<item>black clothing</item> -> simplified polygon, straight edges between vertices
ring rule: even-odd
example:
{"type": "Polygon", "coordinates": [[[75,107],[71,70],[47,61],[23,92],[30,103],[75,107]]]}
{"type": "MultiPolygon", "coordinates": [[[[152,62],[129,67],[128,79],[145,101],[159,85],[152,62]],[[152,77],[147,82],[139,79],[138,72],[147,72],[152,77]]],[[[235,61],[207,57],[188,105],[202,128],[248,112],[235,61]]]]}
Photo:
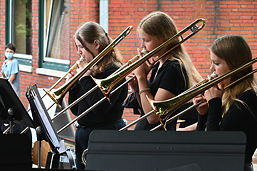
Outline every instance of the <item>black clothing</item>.
{"type": "MultiPolygon", "coordinates": [[[[95,128],[89,128],[81,126],[78,126],[75,136],[76,143],[75,144],[76,165],[78,169],[83,169],[85,168],[84,164],[81,163],[82,159],[81,158],[84,150],[87,149],[88,145],[89,136],[90,134],[95,128]]],[[[121,119],[113,123],[104,126],[101,128],[97,128],[98,129],[105,129],[118,130],[126,125],[124,121],[121,119]]]]}
{"type": "Polygon", "coordinates": [[[245,171],[254,171],[252,163],[247,163],[246,165],[245,163],[244,170],[245,171]]]}
{"type": "MultiPolygon", "coordinates": [[[[95,127],[100,127],[106,124],[114,122],[121,119],[123,112],[123,108],[122,104],[127,95],[127,84],[113,94],[110,98],[110,102],[106,100],[95,108],[80,119],[79,119],[78,123],[83,126],[97,128],[95,127]]],[[[71,103],[77,99],[96,85],[92,78],[90,76],[86,76],[81,78],[77,85],[72,88],[69,93],[69,103],[71,103]]],[[[99,88],[82,100],[76,105],[71,108],[72,113],[77,116],[93,105],[97,102],[104,97],[104,95],[99,88]]],[[[119,68],[115,66],[109,66],[105,71],[96,75],[95,78],[100,79],[105,78],[119,68]]]]}
{"type": "Polygon", "coordinates": [[[245,163],[252,163],[252,157],[254,152],[257,147],[257,98],[256,94],[253,90],[249,90],[242,93],[237,98],[244,102],[244,103],[238,101],[234,101],[231,105],[228,111],[226,112],[222,118],[222,108],[221,110],[222,103],[221,98],[216,98],[212,99],[208,102],[209,106],[208,116],[200,116],[199,114],[198,128],[203,130],[206,126],[207,131],[240,131],[244,132],[247,138],[246,146],[245,159],[245,163]]]}
{"type": "MultiPolygon", "coordinates": [[[[76,164],[78,169],[84,169],[84,165],[81,162],[81,155],[83,151],[87,148],[89,136],[91,132],[95,129],[120,129],[126,125],[122,119],[123,109],[125,108],[121,105],[125,99],[127,95],[128,89],[126,84],[110,96],[110,103],[107,99],[80,119],[78,121],[79,125],[76,134],[75,138],[76,164]]],[[[86,76],[81,78],[75,86],[70,90],[69,95],[69,104],[71,103],[87,92],[92,88],[96,86],[96,84],[90,76],[86,76]]],[[[90,94],[78,103],[71,108],[72,113],[77,116],[85,111],[100,100],[105,97],[99,88],[90,94]]],[[[116,66],[107,66],[104,72],[97,74],[94,77],[98,79],[102,79],[105,78],[119,68],[116,66]]]]}
{"type": "MultiPolygon", "coordinates": [[[[153,96],[155,96],[159,88],[162,88],[168,91],[169,91],[175,95],[177,95],[188,89],[188,77],[185,69],[182,63],[181,65],[177,60],[166,60],[159,70],[158,71],[159,62],[154,65],[149,81],[149,87],[151,92],[153,96]]],[[[130,95],[129,99],[127,99],[125,104],[123,105],[126,107],[130,108],[134,108],[134,112],[137,113],[139,112],[142,116],[144,115],[143,111],[140,105],[137,100],[138,98],[136,93],[134,93],[130,95]]],[[[138,123],[135,129],[136,130],[149,130],[153,128],[158,125],[159,125],[159,123],[155,124],[149,124],[147,120],[148,119],[144,119],[139,122],[138,123]]],[[[176,122],[173,122],[167,125],[167,129],[171,130],[175,130],[176,122]]],[[[194,116],[194,121],[197,121],[197,115],[194,116]]],[[[174,114],[172,116],[176,114],[174,112],[174,114]]]]}

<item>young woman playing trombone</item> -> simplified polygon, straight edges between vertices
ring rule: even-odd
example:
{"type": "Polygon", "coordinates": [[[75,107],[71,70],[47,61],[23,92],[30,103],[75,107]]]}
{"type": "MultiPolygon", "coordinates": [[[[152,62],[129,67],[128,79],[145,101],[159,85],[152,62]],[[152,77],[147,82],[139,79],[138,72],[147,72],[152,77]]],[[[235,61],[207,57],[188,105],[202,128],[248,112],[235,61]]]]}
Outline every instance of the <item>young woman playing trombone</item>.
{"type": "MultiPolygon", "coordinates": [[[[123,102],[127,95],[127,86],[122,86],[124,87],[118,90],[114,95],[110,97],[110,103],[107,100],[99,105],[80,119],[78,121],[78,126],[76,132],[75,138],[75,142],[76,164],[78,169],[83,169],[84,165],[81,159],[83,151],[87,148],[89,136],[91,132],[95,129],[119,129],[125,126],[125,124],[122,118],[123,110],[122,102],[123,102]]],[[[80,56],[80,60],[78,62],[78,72],[88,63],[94,59],[97,55],[111,43],[111,41],[108,35],[100,25],[94,22],[87,22],[80,27],[76,32],[74,36],[75,46],[76,44],[78,55],[80,56]]],[[[95,78],[101,79],[105,78],[111,74],[118,69],[121,65],[120,57],[115,50],[111,50],[100,62],[98,62],[95,66],[88,70],[70,90],[69,93],[69,103],[71,103],[80,97],[85,93],[95,86],[96,84],[91,77],[91,75],[95,78]]],[[[79,115],[94,104],[104,97],[100,89],[98,89],[79,102],[79,103],[71,108],[72,113],[75,115],[79,115]]]]}
{"type": "MultiPolygon", "coordinates": [[[[130,86],[135,93],[132,99],[125,104],[128,107],[136,108],[142,111],[141,115],[149,112],[153,109],[148,102],[147,97],[154,100],[165,100],[173,97],[184,91],[202,79],[201,77],[195,68],[190,58],[181,44],[177,48],[162,58],[153,66],[147,62],[141,65],[133,72],[136,77],[135,81],[130,83],[130,86]],[[152,69],[149,81],[148,79],[148,75],[152,69]]],[[[177,29],[173,20],[164,12],[156,11],[158,12],[153,12],[143,18],[139,24],[138,29],[139,37],[142,41],[141,45],[142,51],[149,52],[170,38],[178,33],[177,29]]],[[[137,124],[136,130],[149,130],[159,124],[159,118],[154,113],[137,124]]],[[[154,62],[157,56],[160,56],[173,46],[176,42],[158,52],[155,56],[151,58],[154,62]]],[[[171,124],[169,129],[175,129],[175,125],[171,124]]],[[[144,55],[140,52],[141,55],[144,55]]]]}
{"type": "MultiPolygon", "coordinates": [[[[225,80],[205,91],[204,95],[201,95],[194,98],[194,102],[205,101],[197,107],[199,113],[199,117],[197,127],[198,130],[217,131],[241,131],[245,133],[247,141],[246,143],[245,160],[245,171],[253,171],[252,164],[252,156],[257,147],[257,88],[256,79],[253,74],[247,77],[243,80],[225,89],[224,87],[253,71],[252,66],[243,71],[225,80]]],[[[210,70],[220,76],[248,62],[252,59],[252,53],[247,43],[241,36],[235,35],[226,35],[214,41],[210,51],[211,65],[210,70]]]]}

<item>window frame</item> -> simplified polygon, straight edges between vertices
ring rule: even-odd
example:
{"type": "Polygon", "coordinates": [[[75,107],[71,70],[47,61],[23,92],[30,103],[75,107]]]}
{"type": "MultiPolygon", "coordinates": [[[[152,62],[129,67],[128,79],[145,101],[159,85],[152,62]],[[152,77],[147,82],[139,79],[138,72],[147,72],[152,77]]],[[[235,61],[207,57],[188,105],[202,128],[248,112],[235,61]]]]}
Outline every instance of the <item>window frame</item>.
{"type": "MultiPolygon", "coordinates": [[[[13,42],[14,42],[14,1],[16,0],[6,0],[6,20],[5,28],[6,32],[5,36],[5,44],[7,44],[13,42]]],[[[32,67],[32,55],[27,54],[15,53],[14,56],[19,62],[20,65],[25,65],[24,67],[22,66],[20,67],[22,68],[26,68],[25,70],[29,72],[33,71],[32,70],[31,65],[32,67]]]]}
{"type": "MultiPolygon", "coordinates": [[[[45,56],[46,52],[45,43],[49,41],[45,39],[45,32],[44,34],[45,26],[45,1],[39,1],[39,21],[39,41],[38,39],[39,50],[38,67],[52,70],[63,71],[68,71],[70,66],[70,60],[60,59],[47,57],[45,56]]],[[[53,1],[55,0],[51,0],[53,1]]]]}

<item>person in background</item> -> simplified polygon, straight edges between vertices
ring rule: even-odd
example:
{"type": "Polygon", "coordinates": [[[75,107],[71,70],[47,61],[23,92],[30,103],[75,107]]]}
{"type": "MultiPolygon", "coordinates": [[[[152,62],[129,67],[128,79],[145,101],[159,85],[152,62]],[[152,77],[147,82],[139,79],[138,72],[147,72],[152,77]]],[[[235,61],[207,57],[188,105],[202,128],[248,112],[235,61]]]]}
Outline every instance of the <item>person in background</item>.
{"type": "MultiPolygon", "coordinates": [[[[125,122],[123,121],[122,116],[124,108],[122,105],[123,102],[127,96],[127,84],[117,91],[112,95],[110,97],[110,102],[106,100],[84,116],[78,120],[78,126],[76,131],[75,140],[75,144],[76,164],[78,169],[84,169],[85,166],[82,163],[82,154],[85,149],[87,149],[88,145],[89,136],[92,131],[98,129],[106,129],[117,130],[125,126],[125,122]]],[[[95,57],[111,43],[111,39],[102,27],[98,24],[94,22],[85,22],[76,32],[74,36],[75,46],[76,44],[78,55],[80,56],[80,60],[77,63],[79,67],[77,72],[81,71],[87,63],[91,62],[95,57]]],[[[96,86],[96,84],[91,77],[91,74],[94,78],[101,79],[105,78],[117,70],[121,65],[120,55],[118,54],[116,48],[109,53],[98,63],[84,74],[74,86],[70,89],[69,94],[69,104],[73,102],[87,92],[92,88],[96,86]]],[[[77,116],[79,115],[103,98],[104,96],[100,89],[98,89],[90,94],[82,100],[77,104],[71,108],[72,113],[77,116]]]]}
{"type": "Polygon", "coordinates": [[[8,79],[12,86],[18,97],[20,96],[20,80],[19,65],[18,60],[14,58],[14,55],[16,51],[16,48],[14,44],[10,43],[6,45],[5,50],[5,58],[4,62],[2,66],[2,72],[1,70],[2,77],[8,79]]]}
{"type": "MultiPolygon", "coordinates": [[[[245,162],[245,171],[253,171],[252,162],[252,157],[257,147],[257,88],[256,79],[253,74],[236,84],[225,89],[224,87],[252,71],[252,66],[243,71],[234,75],[229,78],[222,81],[218,84],[205,91],[204,95],[200,95],[194,98],[194,103],[201,101],[205,102],[196,108],[199,113],[199,117],[197,126],[197,130],[216,131],[241,131],[245,133],[247,142],[246,141],[245,162]]],[[[211,47],[210,53],[211,63],[211,72],[215,72],[219,76],[239,67],[248,62],[252,59],[252,53],[247,43],[244,38],[238,35],[226,35],[217,39],[216,39],[211,47]]]]}
{"type": "MultiPolygon", "coordinates": [[[[128,84],[134,93],[126,100],[125,106],[129,108],[134,108],[134,111],[138,111],[143,115],[153,110],[147,99],[147,97],[151,99],[160,101],[169,99],[181,93],[201,80],[202,78],[194,66],[189,56],[185,50],[182,44],[180,45],[157,62],[152,66],[152,62],[159,56],[175,45],[178,41],[177,39],[174,43],[163,49],[150,59],[151,63],[146,62],[138,67],[133,73],[137,78],[132,82],[128,84]],[[152,71],[150,75],[150,79],[148,79],[148,74],[150,73],[151,67],[152,71]]],[[[160,11],[156,11],[149,14],[140,21],[137,31],[138,30],[139,37],[142,41],[141,46],[143,52],[147,53],[178,33],[175,23],[170,16],[165,13],[160,11]]],[[[135,130],[149,130],[160,123],[157,115],[153,114],[148,117],[137,124],[135,130]]],[[[197,111],[196,114],[192,114],[185,120],[189,122],[189,125],[197,121],[197,111]]],[[[168,129],[175,130],[176,128],[176,122],[175,122],[169,124],[168,129]]],[[[140,57],[143,53],[139,51],[140,57]]]]}

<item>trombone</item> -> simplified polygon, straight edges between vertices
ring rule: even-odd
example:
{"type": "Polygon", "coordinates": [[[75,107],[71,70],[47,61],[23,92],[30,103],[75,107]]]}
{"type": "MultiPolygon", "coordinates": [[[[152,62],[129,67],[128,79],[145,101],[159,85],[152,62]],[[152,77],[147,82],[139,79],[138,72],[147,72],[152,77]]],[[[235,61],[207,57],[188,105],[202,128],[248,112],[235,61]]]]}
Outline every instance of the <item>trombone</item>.
{"type": "MultiPolygon", "coordinates": [[[[161,124],[150,130],[151,131],[158,129],[162,126],[166,129],[166,123],[170,122],[180,116],[184,114],[184,113],[201,104],[201,102],[198,103],[191,106],[187,109],[170,118],[169,118],[173,111],[197,95],[203,92],[208,89],[214,85],[231,76],[242,71],[247,68],[253,64],[257,61],[257,58],[254,58],[247,63],[223,75],[217,77],[209,81],[205,79],[199,82],[198,84],[183,92],[177,96],[167,100],[161,101],[155,101],[148,99],[153,109],[153,110],[145,114],[119,130],[120,131],[126,130],[128,128],[134,125],[138,122],[156,112],[155,114],[159,116],[161,124]]],[[[238,79],[233,82],[227,86],[226,85],[225,89],[234,85],[254,73],[257,72],[257,69],[254,69],[253,71],[238,79]]]]}
{"type": "MultiPolygon", "coordinates": [[[[168,100],[160,101],[154,101],[149,99],[148,98],[149,102],[160,119],[161,124],[165,126],[167,122],[167,120],[171,114],[171,112],[197,95],[201,93],[225,79],[234,75],[244,70],[249,67],[257,61],[257,57],[239,67],[234,69],[223,75],[221,75],[207,82],[195,87],[196,88],[192,88],[181,94],[168,100]]],[[[238,79],[227,86],[224,88],[226,89],[252,74],[254,74],[257,70],[257,69],[254,69],[253,71],[238,79]]]]}
{"type": "MultiPolygon", "coordinates": [[[[129,26],[113,41],[102,51],[89,63],[78,73],[76,75],[63,85],[57,89],[54,89],[69,73],[78,67],[78,64],[76,63],[66,72],[64,76],[63,76],[52,86],[47,90],[45,90],[46,93],[41,97],[44,98],[47,94],[54,102],[53,104],[49,106],[48,110],[55,104],[60,104],[60,103],[65,95],[69,90],[77,81],[79,79],[92,67],[98,63],[102,59],[119,44],[121,40],[122,40],[130,33],[133,28],[132,26],[129,26]]],[[[30,111],[30,109],[27,110],[30,111]]]]}
{"type": "MultiPolygon", "coordinates": [[[[147,60],[153,55],[160,51],[162,48],[166,47],[175,41],[176,39],[181,38],[181,40],[170,49],[160,56],[156,61],[157,61],[167,54],[194,35],[202,29],[205,25],[205,20],[203,19],[197,19],[192,23],[177,34],[172,37],[139,59],[138,55],[137,55],[130,60],[115,72],[106,78],[104,79],[96,79],[92,77],[96,83],[97,85],[84,94],[79,98],[64,109],[57,114],[53,119],[57,118],[58,117],[68,109],[75,105],[89,94],[98,88],[101,90],[105,97],[109,100],[110,91],[112,90],[115,85],[116,85],[123,79],[132,71],[147,60]],[[185,33],[190,30],[192,31],[192,32],[184,38],[181,36],[185,33]],[[201,25],[197,26],[198,23],[201,23],[201,25]]],[[[83,111],[83,116],[85,115],[83,111]]]]}
{"type": "MultiPolygon", "coordinates": [[[[79,72],[67,82],[56,90],[53,90],[53,87],[51,91],[46,91],[47,93],[55,103],[59,104],[61,100],[62,100],[64,96],[69,90],[89,69],[97,64],[104,57],[111,51],[113,50],[115,46],[129,34],[133,27],[131,26],[129,26],[111,43],[102,51],[90,62],[79,72]]],[[[76,65],[71,68],[76,68],[76,65]]]]}
{"type": "MultiPolygon", "coordinates": [[[[179,113],[169,118],[170,117],[166,117],[168,118],[165,123],[166,124],[173,121],[174,120],[183,115],[187,112],[194,108],[198,106],[202,103],[204,102],[201,101],[197,103],[192,105],[179,113]]],[[[225,87],[223,88],[226,89],[232,86],[246,78],[251,75],[255,73],[256,71],[257,73],[257,69],[254,69],[253,71],[236,80],[225,87]]],[[[151,131],[157,130],[158,129],[162,127],[163,126],[165,126],[162,123],[158,125],[150,130],[151,131]]],[[[208,82],[206,81],[208,79],[206,79],[204,80],[202,81],[204,82],[208,82]]]]}
{"type": "Polygon", "coordinates": [[[171,43],[176,43],[172,48],[171,48],[159,57],[157,58],[156,62],[169,53],[181,44],[200,31],[205,25],[205,20],[200,18],[196,20],[177,34],[170,38],[160,45],[130,65],[126,67],[119,72],[118,71],[115,75],[111,75],[104,79],[97,79],[93,78],[96,83],[106,97],[108,97],[111,90],[114,86],[124,78],[131,72],[146,61],[155,54],[159,52],[161,50],[169,45],[171,45],[171,43]],[[184,39],[183,35],[189,31],[191,31],[190,35],[189,33],[184,39]],[[198,24],[202,24],[200,26],[196,25],[198,24]],[[177,39],[180,42],[176,42],[177,39]]]}
{"type": "MultiPolygon", "coordinates": [[[[61,101],[65,95],[74,84],[87,72],[90,68],[94,66],[110,52],[130,33],[133,28],[132,26],[129,26],[114,40],[103,50],[90,62],[79,72],[76,75],[63,85],[57,89],[54,89],[61,81],[63,79],[67,76],[68,73],[77,68],[77,63],[74,64],[65,75],[58,80],[50,89],[44,91],[47,93],[43,95],[42,98],[46,96],[44,95],[49,95],[49,97],[55,102],[49,106],[48,110],[55,104],[60,104],[61,101]]],[[[63,113],[68,109],[75,105],[74,103],[72,106],[69,106],[65,108],[65,109],[58,113],[58,117],[61,113],[63,113]]],[[[26,132],[29,128],[27,127],[20,133],[22,133],[26,132]]],[[[52,120],[56,118],[56,116],[55,116],[52,120]]],[[[31,109],[28,109],[28,113],[30,110],[31,109]]],[[[81,97],[82,100],[85,96],[82,99],[81,97]]]]}
{"type": "MultiPolygon", "coordinates": [[[[202,29],[205,25],[205,20],[203,19],[197,19],[192,23],[181,31],[172,37],[167,40],[163,43],[145,55],[141,58],[137,59],[139,57],[137,56],[133,57],[128,63],[123,66],[117,71],[106,78],[104,79],[97,79],[93,78],[95,81],[97,85],[90,90],[88,91],[94,91],[98,86],[103,93],[105,97],[101,99],[95,104],[75,118],[69,123],[59,130],[57,133],[59,133],[69,126],[70,125],[85,115],[92,110],[106,99],[110,100],[109,99],[110,93],[113,88],[114,87],[132,71],[147,60],[153,55],[160,51],[162,48],[166,47],[172,43],[176,40],[180,38],[180,42],[177,43],[171,48],[159,57],[158,58],[155,62],[157,61],[167,54],[194,35],[202,29]],[[184,38],[183,39],[183,34],[189,31],[190,29],[191,33],[184,38]],[[201,24],[200,26],[196,25],[200,23],[201,24]]],[[[82,98],[79,98],[67,107],[65,110],[78,103],[81,99],[82,98]]],[[[113,89],[112,93],[119,89],[121,87],[126,83],[129,81],[126,81],[114,90],[113,89]]],[[[59,116],[64,110],[57,114],[55,118],[59,116]]],[[[86,97],[87,92],[81,96],[86,97]]],[[[130,80],[134,79],[132,77],[130,80]]]]}
{"type": "MultiPolygon", "coordinates": [[[[92,110],[94,106],[98,105],[98,102],[100,102],[103,100],[108,99],[111,94],[117,90],[126,83],[135,78],[133,77],[132,77],[125,82],[114,90],[112,91],[111,91],[113,87],[123,79],[131,72],[146,61],[152,56],[157,53],[163,48],[166,47],[172,43],[178,38],[182,39],[171,48],[159,57],[154,61],[156,62],[169,53],[181,44],[200,31],[205,25],[205,20],[203,19],[197,19],[192,23],[181,31],[172,37],[167,40],[163,43],[139,59],[129,65],[124,67],[120,70],[111,75],[104,79],[97,79],[93,78],[96,83],[100,89],[103,93],[105,97],[103,98],[94,105],[92,106],[77,117],[72,123],[74,122],[85,115],[90,111],[92,110]],[[184,38],[182,35],[187,32],[190,30],[192,32],[184,38]],[[201,23],[200,27],[196,24],[198,24],[201,23]]],[[[82,160],[84,164],[86,163],[85,158],[86,152],[87,154],[88,149],[86,149],[85,151],[84,149],[82,156],[82,160]]],[[[119,131],[125,130],[127,128],[133,125],[133,123],[132,123],[120,129],[119,131]]],[[[64,127],[57,132],[58,133],[62,131],[68,126],[71,124],[66,124],[68,125],[64,127]]],[[[150,111],[149,115],[153,113],[155,111],[150,111]]]]}

